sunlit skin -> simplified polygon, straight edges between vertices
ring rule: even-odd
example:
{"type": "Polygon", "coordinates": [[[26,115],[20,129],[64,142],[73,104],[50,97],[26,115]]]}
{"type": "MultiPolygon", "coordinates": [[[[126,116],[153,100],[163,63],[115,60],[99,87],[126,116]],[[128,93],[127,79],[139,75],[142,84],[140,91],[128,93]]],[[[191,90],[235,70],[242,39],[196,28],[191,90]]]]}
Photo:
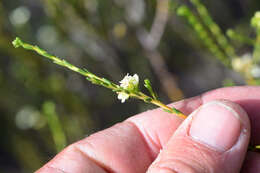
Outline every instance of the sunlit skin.
{"type": "MultiPolygon", "coordinates": [[[[134,116],[105,130],[96,133],[67,147],[39,170],[36,173],[99,173],[108,172],[131,173],[145,173],[152,163],[157,157],[160,151],[169,141],[184,119],[177,117],[165,112],[160,109],[155,109],[134,116]]],[[[235,87],[218,89],[203,94],[199,96],[187,99],[171,104],[185,114],[188,115],[200,106],[210,101],[220,99],[225,99],[238,104],[247,112],[251,121],[251,144],[260,144],[260,87],[252,87],[246,86],[244,87],[235,87]]],[[[255,152],[247,152],[242,172],[249,173],[253,173],[260,172],[260,154],[255,152]]],[[[207,162],[207,167],[219,170],[225,170],[227,166],[232,170],[238,170],[238,165],[231,163],[225,163],[226,165],[219,164],[218,160],[225,156],[216,157],[215,162],[207,162]]],[[[217,154],[210,150],[205,155],[200,156],[200,152],[196,152],[195,159],[204,163],[217,154]]],[[[187,151],[180,148],[177,155],[186,159],[187,151]]],[[[184,171],[188,168],[183,164],[178,164],[179,168],[184,171]]],[[[182,141],[182,146],[187,146],[186,141],[182,141]]],[[[240,155],[239,151],[234,151],[236,156],[240,155]]],[[[237,159],[242,162],[244,159],[242,156],[237,159]]],[[[247,128],[250,129],[249,123],[245,123],[247,128]]],[[[172,154],[169,150],[169,155],[172,154]]]]}

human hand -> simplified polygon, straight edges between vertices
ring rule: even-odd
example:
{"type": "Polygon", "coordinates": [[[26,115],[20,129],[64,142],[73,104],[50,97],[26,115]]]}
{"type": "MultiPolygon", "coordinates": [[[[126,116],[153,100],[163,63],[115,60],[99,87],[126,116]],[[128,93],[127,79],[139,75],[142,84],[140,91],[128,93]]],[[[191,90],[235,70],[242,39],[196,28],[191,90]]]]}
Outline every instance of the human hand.
{"type": "Polygon", "coordinates": [[[251,173],[260,172],[260,154],[253,152],[247,152],[247,149],[251,132],[251,144],[260,144],[260,87],[233,87],[231,88],[224,88],[208,92],[200,96],[188,99],[172,104],[175,107],[190,116],[184,120],[158,109],[148,111],[132,117],[123,122],[112,127],[94,134],[82,140],[71,145],[66,148],[36,173],[103,173],[107,172],[130,173],[157,173],[161,172],[168,173],[202,173],[238,173],[243,165],[242,172],[251,173]],[[215,101],[213,100],[224,99],[230,101],[215,101]],[[249,120],[248,115],[251,121],[251,131],[249,120]]]}

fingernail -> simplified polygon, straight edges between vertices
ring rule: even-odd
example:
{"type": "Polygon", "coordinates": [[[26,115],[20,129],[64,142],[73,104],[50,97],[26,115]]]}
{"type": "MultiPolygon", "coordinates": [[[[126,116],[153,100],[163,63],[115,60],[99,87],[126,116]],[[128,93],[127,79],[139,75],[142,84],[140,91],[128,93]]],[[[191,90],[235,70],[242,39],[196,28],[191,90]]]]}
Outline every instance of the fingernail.
{"type": "Polygon", "coordinates": [[[206,104],[201,107],[195,114],[191,124],[190,131],[190,135],[193,139],[214,149],[223,152],[229,149],[235,144],[239,137],[241,132],[241,122],[239,118],[239,114],[234,109],[223,102],[219,101],[215,101],[206,104]]]}

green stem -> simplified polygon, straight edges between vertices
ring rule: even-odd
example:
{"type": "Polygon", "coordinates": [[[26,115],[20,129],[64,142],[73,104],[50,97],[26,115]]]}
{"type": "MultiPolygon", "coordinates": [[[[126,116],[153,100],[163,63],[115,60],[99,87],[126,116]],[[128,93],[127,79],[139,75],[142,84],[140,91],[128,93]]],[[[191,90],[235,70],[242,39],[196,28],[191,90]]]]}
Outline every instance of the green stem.
{"type": "MultiPolygon", "coordinates": [[[[103,86],[112,90],[117,93],[123,92],[127,94],[131,97],[133,97],[155,105],[162,108],[162,109],[179,117],[185,119],[187,116],[180,111],[174,108],[172,108],[164,104],[158,100],[143,93],[139,91],[131,91],[124,89],[116,84],[115,84],[104,78],[99,77],[85,69],[81,69],[69,63],[68,62],[57,57],[49,54],[44,50],[39,48],[38,46],[34,46],[23,42],[21,39],[17,38],[13,41],[13,44],[15,48],[22,47],[25,49],[32,50],[45,57],[51,60],[55,63],[61,66],[65,67],[86,77],[86,79],[93,83],[94,84],[103,86]]],[[[66,139],[64,134],[62,130],[54,110],[54,106],[49,103],[46,103],[43,108],[45,113],[48,115],[49,123],[51,129],[54,136],[54,138],[57,148],[59,151],[66,142],[66,139]]],[[[260,146],[255,146],[254,149],[260,149],[260,146]]]]}
{"type": "Polygon", "coordinates": [[[196,7],[197,11],[203,22],[208,28],[216,40],[218,44],[225,53],[227,55],[231,58],[232,58],[236,57],[234,48],[229,42],[225,35],[222,32],[219,26],[218,26],[210,15],[207,9],[200,1],[201,0],[190,0],[192,4],[196,7]]]}
{"type": "Polygon", "coordinates": [[[44,50],[38,47],[39,46],[34,46],[27,43],[25,43],[18,37],[12,42],[15,48],[22,47],[25,49],[34,51],[40,55],[41,55],[51,60],[55,63],[59,65],[67,68],[82,75],[86,77],[86,79],[96,85],[99,85],[108,88],[117,93],[123,92],[127,94],[131,97],[143,100],[144,102],[151,103],[164,109],[165,110],[182,118],[186,118],[186,116],[180,111],[174,108],[170,108],[170,107],[162,103],[158,100],[143,93],[139,91],[130,91],[121,87],[118,85],[104,78],[99,77],[85,69],[81,69],[71,64],[65,60],[58,57],[52,55],[48,53],[44,50]]]}
{"type": "Polygon", "coordinates": [[[215,42],[214,40],[208,32],[204,25],[201,22],[198,17],[194,15],[191,11],[186,5],[183,5],[178,8],[177,13],[180,17],[181,16],[185,17],[195,31],[198,36],[213,55],[215,55],[224,65],[229,66],[230,66],[231,61],[230,60],[223,52],[215,42]]]}

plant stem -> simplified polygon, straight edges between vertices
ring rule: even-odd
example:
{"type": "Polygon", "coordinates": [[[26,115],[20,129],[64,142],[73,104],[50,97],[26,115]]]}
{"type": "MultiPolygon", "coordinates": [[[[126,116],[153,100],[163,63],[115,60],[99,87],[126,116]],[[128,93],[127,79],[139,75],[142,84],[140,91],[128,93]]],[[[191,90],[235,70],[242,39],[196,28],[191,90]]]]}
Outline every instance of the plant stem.
{"type": "MultiPolygon", "coordinates": [[[[131,97],[143,100],[145,102],[150,103],[162,108],[165,111],[184,119],[188,117],[187,116],[177,109],[173,108],[170,107],[166,105],[158,100],[143,93],[139,91],[130,91],[121,87],[118,85],[104,78],[99,77],[85,69],[81,69],[71,64],[66,61],[55,56],[49,54],[44,50],[38,47],[39,46],[34,46],[23,42],[21,39],[17,38],[13,41],[13,44],[15,48],[22,47],[25,49],[32,50],[45,57],[51,60],[55,63],[59,65],[67,68],[82,75],[86,77],[86,79],[93,83],[94,84],[103,86],[110,89],[115,92],[118,93],[123,92],[127,94],[131,97]]],[[[64,136],[61,141],[64,141],[64,142],[59,142],[59,144],[65,143],[65,138],[64,136]]],[[[260,149],[260,148],[259,144],[258,146],[254,146],[253,149],[260,149]]],[[[58,150],[63,146],[57,144],[57,150],[58,150]]],[[[58,133],[62,136],[66,135],[63,135],[61,130],[59,130],[60,132],[58,133]]],[[[58,122],[57,119],[56,122],[58,122]]]]}
{"type": "Polygon", "coordinates": [[[214,38],[208,33],[207,29],[202,23],[197,16],[195,16],[191,10],[186,5],[182,5],[178,8],[177,13],[180,17],[181,16],[185,17],[188,22],[192,27],[196,33],[199,38],[203,41],[203,43],[213,55],[215,55],[224,65],[229,66],[230,66],[231,61],[230,60],[227,56],[220,48],[218,44],[216,44],[214,38]]]}
{"type": "Polygon", "coordinates": [[[174,108],[170,108],[170,107],[164,104],[157,100],[154,100],[150,102],[153,103],[153,104],[158,106],[162,108],[170,111],[174,114],[175,114],[179,115],[177,116],[184,119],[187,118],[187,115],[184,114],[178,110],[174,108]]]}
{"type": "Polygon", "coordinates": [[[214,38],[220,47],[220,48],[224,50],[224,52],[229,58],[233,58],[236,57],[234,48],[229,42],[225,35],[222,32],[219,26],[213,19],[209,13],[207,9],[200,1],[201,0],[190,0],[190,1],[196,8],[200,17],[205,25],[206,26],[207,26],[209,30],[212,34],[214,38]]]}
{"type": "Polygon", "coordinates": [[[139,91],[130,91],[121,87],[118,85],[104,78],[99,77],[94,74],[90,72],[86,69],[82,69],[75,66],[71,64],[65,60],[58,57],[52,55],[48,53],[44,50],[38,47],[39,46],[34,46],[27,43],[24,43],[20,38],[16,38],[13,42],[13,44],[15,48],[22,47],[25,49],[34,51],[40,55],[41,55],[51,60],[55,63],[59,65],[67,68],[82,75],[86,77],[86,79],[93,83],[93,84],[100,85],[104,87],[108,88],[117,93],[123,92],[127,94],[131,97],[143,100],[145,102],[153,104],[160,107],[164,110],[177,116],[184,119],[188,116],[185,115],[180,111],[174,108],[171,108],[158,100],[143,93],[139,91]]]}

